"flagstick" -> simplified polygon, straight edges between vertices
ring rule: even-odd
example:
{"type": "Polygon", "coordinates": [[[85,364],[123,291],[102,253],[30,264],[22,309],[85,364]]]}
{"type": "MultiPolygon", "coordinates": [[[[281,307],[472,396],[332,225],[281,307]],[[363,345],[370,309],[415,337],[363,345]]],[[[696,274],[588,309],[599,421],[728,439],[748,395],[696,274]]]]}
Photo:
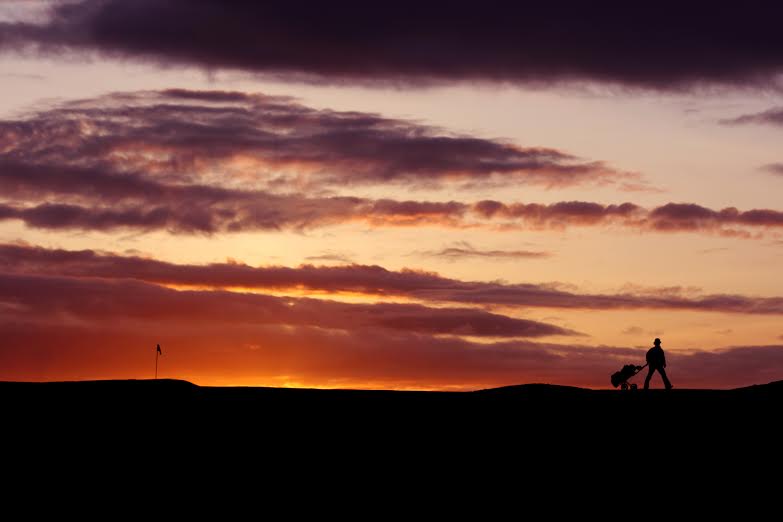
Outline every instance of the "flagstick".
{"type": "Polygon", "coordinates": [[[158,362],[159,352],[156,348],[156,352],[155,371],[155,380],[157,380],[158,366],[158,362]]]}

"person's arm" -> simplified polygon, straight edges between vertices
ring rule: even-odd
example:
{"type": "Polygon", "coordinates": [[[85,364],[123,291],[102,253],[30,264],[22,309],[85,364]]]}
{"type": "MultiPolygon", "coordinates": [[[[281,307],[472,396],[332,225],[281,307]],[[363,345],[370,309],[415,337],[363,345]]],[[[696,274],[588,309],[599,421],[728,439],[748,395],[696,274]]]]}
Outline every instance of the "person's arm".
{"type": "Polygon", "coordinates": [[[663,366],[663,368],[666,368],[666,363],[665,354],[662,350],[661,354],[661,358],[663,366]]]}

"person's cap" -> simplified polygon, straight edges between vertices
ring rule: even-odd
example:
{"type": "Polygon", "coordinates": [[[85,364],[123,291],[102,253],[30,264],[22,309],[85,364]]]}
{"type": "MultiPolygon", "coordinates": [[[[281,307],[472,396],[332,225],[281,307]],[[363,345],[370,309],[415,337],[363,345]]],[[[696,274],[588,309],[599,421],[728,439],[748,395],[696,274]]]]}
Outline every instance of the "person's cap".
{"type": "Polygon", "coordinates": [[[654,341],[655,346],[656,345],[661,344],[661,340],[658,338],[657,337],[654,341]]]}

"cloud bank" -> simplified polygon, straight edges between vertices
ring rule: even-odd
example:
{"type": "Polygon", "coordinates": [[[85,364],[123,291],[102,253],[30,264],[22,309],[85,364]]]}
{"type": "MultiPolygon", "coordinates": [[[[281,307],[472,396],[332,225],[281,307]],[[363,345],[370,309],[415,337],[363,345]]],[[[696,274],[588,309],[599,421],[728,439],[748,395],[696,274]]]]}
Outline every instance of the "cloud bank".
{"type": "MultiPolygon", "coordinates": [[[[236,264],[176,265],[147,259],[86,251],[51,250],[22,245],[4,245],[0,250],[0,379],[30,379],[137,378],[149,372],[149,356],[157,343],[165,346],[166,372],[204,384],[239,383],[278,385],[442,389],[473,389],[529,382],[548,382],[595,387],[609,387],[609,376],[624,364],[643,362],[644,349],[531,341],[546,336],[574,337],[574,332],[555,325],[487,312],[479,308],[383,302],[384,295],[436,296],[459,300],[460,296],[484,295],[472,304],[486,301],[493,292],[520,300],[543,303],[572,302],[577,306],[637,306],[632,296],[586,296],[526,285],[510,285],[454,281],[432,274],[408,271],[390,272],[378,267],[348,266],[344,267],[254,268],[236,264]],[[380,300],[370,304],[232,291],[219,288],[202,288],[241,285],[272,289],[291,287],[362,291],[380,300]],[[196,285],[202,289],[175,290],[163,284],[196,285]]],[[[731,387],[782,379],[783,347],[775,345],[680,351],[667,347],[671,378],[681,387],[731,387]]],[[[688,308],[699,308],[707,299],[685,303],[688,308]]],[[[754,306],[773,306],[772,300],[759,300],[754,306]]],[[[753,299],[736,299],[736,305],[747,306],[753,299]]]]}
{"type": "Polygon", "coordinates": [[[124,93],[60,104],[21,119],[0,121],[0,152],[8,170],[15,161],[18,169],[51,166],[87,169],[91,188],[109,188],[109,181],[100,186],[94,185],[109,174],[115,190],[140,189],[138,178],[141,174],[160,183],[227,183],[232,177],[235,186],[283,190],[376,185],[398,185],[433,188],[458,185],[529,183],[550,187],[638,180],[638,175],[618,171],[599,161],[586,161],[554,148],[521,147],[505,141],[457,134],[415,122],[384,117],[370,113],[317,110],[302,105],[289,98],[225,91],[172,90],[124,93]]]}
{"type": "Polygon", "coordinates": [[[300,81],[376,84],[426,84],[463,81],[541,83],[596,81],[649,89],[682,89],[702,84],[770,86],[777,83],[776,77],[783,69],[783,41],[778,26],[783,10],[777,3],[765,2],[746,8],[721,8],[710,2],[659,2],[649,6],[617,2],[596,4],[492,2],[478,6],[472,2],[400,2],[379,12],[377,7],[350,0],[306,7],[290,2],[237,2],[173,0],[84,0],[56,5],[46,23],[0,23],[0,49],[56,54],[67,52],[97,52],[109,57],[130,58],[164,65],[186,64],[215,69],[240,69],[300,81]]]}
{"type": "Polygon", "coordinates": [[[266,266],[255,267],[235,262],[204,265],[175,264],[152,259],[86,250],[74,251],[43,248],[19,244],[0,245],[0,271],[10,274],[28,275],[43,274],[82,278],[100,278],[112,280],[130,279],[160,285],[183,287],[225,289],[236,288],[272,291],[299,290],[322,292],[329,294],[361,294],[375,298],[404,297],[431,303],[447,303],[465,306],[503,306],[527,308],[548,308],[602,310],[656,309],[749,314],[783,314],[783,298],[720,294],[693,296],[678,288],[608,294],[589,294],[566,291],[552,285],[465,281],[443,277],[436,273],[412,270],[391,271],[379,266],[349,264],[338,266],[302,265],[298,267],[266,266]]]}
{"type": "Polygon", "coordinates": [[[311,326],[328,329],[355,330],[378,328],[439,335],[457,335],[487,337],[536,337],[556,335],[577,335],[573,331],[540,322],[513,318],[473,308],[434,308],[413,304],[384,303],[364,304],[351,304],[319,299],[289,298],[216,290],[194,290],[180,291],[137,281],[103,280],[10,274],[0,274],[0,302],[5,306],[7,319],[13,316],[117,322],[139,320],[156,320],[188,323],[202,321],[223,324],[227,327],[235,325],[268,325],[311,326]]]}
{"type": "Polygon", "coordinates": [[[465,186],[530,183],[553,187],[577,184],[614,184],[620,189],[636,175],[611,169],[601,162],[582,161],[556,149],[519,147],[502,141],[455,135],[410,121],[389,119],[373,114],[309,109],[288,98],[224,91],[171,90],[112,94],[104,97],[57,104],[20,119],[0,121],[0,219],[17,219],[34,228],[109,231],[125,229],[139,231],[163,230],[183,234],[273,230],[300,230],[346,223],[380,226],[429,225],[456,228],[484,227],[499,230],[560,230],[575,226],[611,226],[639,231],[704,233],[755,238],[783,225],[783,213],[769,209],[709,209],[693,203],[669,203],[649,210],[631,202],[611,204],[583,201],[562,201],[548,204],[495,201],[443,201],[380,199],[334,194],[354,186],[453,188],[465,186]]]}

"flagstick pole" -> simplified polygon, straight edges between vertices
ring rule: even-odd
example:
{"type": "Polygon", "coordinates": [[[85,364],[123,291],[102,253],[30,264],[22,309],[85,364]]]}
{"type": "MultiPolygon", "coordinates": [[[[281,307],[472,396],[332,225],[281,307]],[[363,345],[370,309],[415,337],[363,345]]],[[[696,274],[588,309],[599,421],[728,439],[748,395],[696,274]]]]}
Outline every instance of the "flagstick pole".
{"type": "Polygon", "coordinates": [[[156,348],[156,352],[155,371],[155,380],[157,380],[158,366],[158,361],[159,353],[156,348]]]}

